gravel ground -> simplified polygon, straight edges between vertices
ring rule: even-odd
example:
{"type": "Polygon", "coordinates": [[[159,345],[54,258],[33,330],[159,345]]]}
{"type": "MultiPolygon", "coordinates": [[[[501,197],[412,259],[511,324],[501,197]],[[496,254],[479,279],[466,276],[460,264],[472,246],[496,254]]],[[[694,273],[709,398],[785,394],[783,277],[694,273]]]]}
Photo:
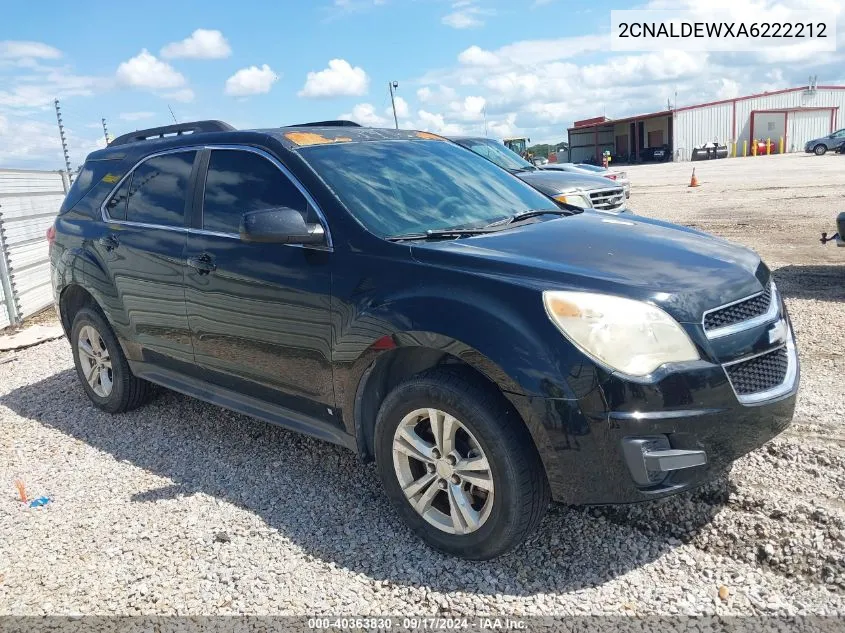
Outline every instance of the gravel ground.
{"type": "Polygon", "coordinates": [[[441,556],[419,543],[390,510],[372,465],[362,466],[352,453],[162,389],[147,408],[115,417],[92,408],[76,380],[66,339],[0,356],[0,614],[485,614],[808,614],[845,616],[845,476],[842,326],[845,322],[845,249],[818,245],[818,233],[832,229],[836,212],[845,208],[844,157],[796,155],[696,164],[702,187],[688,189],[690,164],[627,167],[634,184],[631,204],[639,213],[687,224],[751,245],[770,263],[793,316],[803,365],[802,387],[794,426],[773,442],[736,463],[728,480],[663,502],[616,508],[552,507],[540,530],[516,552],[489,563],[471,563],[441,556]],[[12,481],[23,477],[32,496],[49,495],[53,501],[39,510],[17,503],[12,481]]]}

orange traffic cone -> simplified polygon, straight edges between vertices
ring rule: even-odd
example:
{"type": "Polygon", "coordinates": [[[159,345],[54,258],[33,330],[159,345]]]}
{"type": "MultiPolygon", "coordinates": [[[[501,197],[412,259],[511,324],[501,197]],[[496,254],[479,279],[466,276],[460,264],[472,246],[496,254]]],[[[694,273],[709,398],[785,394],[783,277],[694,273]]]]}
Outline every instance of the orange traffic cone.
{"type": "Polygon", "coordinates": [[[688,186],[691,187],[698,187],[699,185],[698,179],[696,178],[695,173],[695,169],[693,169],[690,182],[688,186]]]}

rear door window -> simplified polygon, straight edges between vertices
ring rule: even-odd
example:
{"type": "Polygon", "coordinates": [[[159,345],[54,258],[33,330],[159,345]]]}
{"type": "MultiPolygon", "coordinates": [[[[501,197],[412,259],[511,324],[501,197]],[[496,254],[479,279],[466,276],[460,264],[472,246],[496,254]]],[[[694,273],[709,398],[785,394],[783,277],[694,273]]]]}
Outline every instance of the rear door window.
{"type": "Polygon", "coordinates": [[[185,225],[185,209],[193,164],[197,151],[187,151],[158,156],[147,160],[134,170],[128,192],[125,219],[132,222],[181,227],[185,225]]]}
{"type": "Polygon", "coordinates": [[[254,153],[240,150],[213,150],[210,157],[205,186],[202,229],[225,233],[238,233],[243,215],[248,212],[279,207],[289,207],[306,214],[308,207],[305,197],[288,177],[268,159],[254,153]]]}
{"type": "Polygon", "coordinates": [[[106,210],[109,217],[115,220],[126,220],[126,205],[131,178],[125,179],[110,198],[106,204],[106,210]]]}

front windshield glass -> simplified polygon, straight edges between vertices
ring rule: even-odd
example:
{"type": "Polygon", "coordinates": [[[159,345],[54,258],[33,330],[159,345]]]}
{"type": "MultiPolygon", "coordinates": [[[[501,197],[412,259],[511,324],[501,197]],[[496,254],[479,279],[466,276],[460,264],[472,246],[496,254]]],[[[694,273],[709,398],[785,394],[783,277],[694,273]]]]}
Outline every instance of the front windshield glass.
{"type": "Polygon", "coordinates": [[[518,155],[501,144],[495,141],[487,139],[468,139],[457,141],[463,146],[491,161],[497,165],[507,170],[511,171],[534,170],[535,167],[518,155]]]}
{"type": "Polygon", "coordinates": [[[526,211],[541,209],[559,209],[554,202],[523,182],[476,155],[448,141],[384,141],[313,146],[301,149],[300,154],[330,186],[354,216],[371,231],[383,237],[423,233],[428,230],[481,227],[526,211]]]}

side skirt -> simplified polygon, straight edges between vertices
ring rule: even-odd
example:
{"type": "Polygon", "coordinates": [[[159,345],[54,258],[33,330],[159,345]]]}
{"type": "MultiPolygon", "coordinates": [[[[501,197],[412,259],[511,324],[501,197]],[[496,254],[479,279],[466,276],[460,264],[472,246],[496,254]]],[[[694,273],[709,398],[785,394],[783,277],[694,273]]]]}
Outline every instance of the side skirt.
{"type": "Polygon", "coordinates": [[[198,399],[301,433],[348,448],[353,451],[357,450],[354,438],[338,428],[310,416],[237,392],[176,372],[142,362],[129,361],[130,367],[134,375],[145,380],[198,399]]]}

